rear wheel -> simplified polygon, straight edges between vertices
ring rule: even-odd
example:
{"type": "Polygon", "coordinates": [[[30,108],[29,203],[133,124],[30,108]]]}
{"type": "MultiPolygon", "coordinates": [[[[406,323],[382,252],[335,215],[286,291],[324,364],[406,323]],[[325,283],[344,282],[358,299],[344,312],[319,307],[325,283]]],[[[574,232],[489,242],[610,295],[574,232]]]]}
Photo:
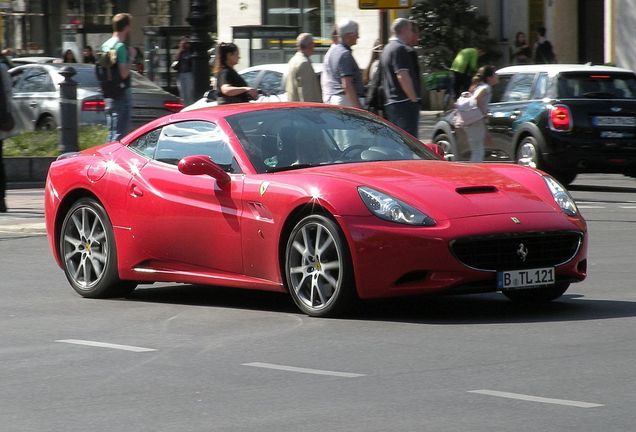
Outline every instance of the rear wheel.
{"type": "Polygon", "coordinates": [[[60,252],[66,277],[76,292],[85,297],[92,298],[121,297],[131,292],[136,286],[135,282],[121,281],[118,276],[115,244],[112,226],[104,209],[96,200],[89,198],[82,198],[71,207],[64,220],[60,237],[60,252]]]}
{"type": "Polygon", "coordinates": [[[449,137],[444,133],[434,136],[434,143],[438,144],[442,148],[444,152],[444,158],[447,160],[452,161],[456,159],[455,152],[451,141],[449,137]]]}
{"type": "Polygon", "coordinates": [[[537,304],[546,303],[557,299],[562,296],[569,287],[570,283],[566,282],[562,282],[551,286],[537,288],[513,290],[502,291],[503,294],[515,303],[524,304],[537,304]]]}
{"type": "Polygon", "coordinates": [[[539,146],[535,137],[531,136],[526,136],[521,141],[517,149],[516,158],[516,162],[517,164],[534,168],[542,169],[542,165],[539,146]]]}
{"type": "Polygon", "coordinates": [[[310,215],[299,221],[290,234],[287,242],[285,256],[285,274],[288,288],[292,297],[299,308],[308,315],[318,317],[333,316],[343,312],[350,307],[355,298],[355,290],[351,260],[346,242],[338,226],[329,218],[319,215],[310,215]]]}

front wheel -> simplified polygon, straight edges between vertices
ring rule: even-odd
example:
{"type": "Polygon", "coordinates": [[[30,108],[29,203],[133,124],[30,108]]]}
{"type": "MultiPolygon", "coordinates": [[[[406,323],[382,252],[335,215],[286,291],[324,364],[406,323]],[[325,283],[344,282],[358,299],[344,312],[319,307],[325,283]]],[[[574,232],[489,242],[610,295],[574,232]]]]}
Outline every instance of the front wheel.
{"type": "Polygon", "coordinates": [[[352,265],[348,248],[345,240],[338,226],[329,218],[319,215],[311,215],[300,220],[291,232],[287,241],[284,264],[287,286],[294,301],[301,310],[308,315],[316,317],[334,316],[346,310],[355,299],[355,290],[352,265]]]}
{"type": "Polygon", "coordinates": [[[433,142],[437,144],[443,149],[444,153],[444,159],[449,160],[447,161],[452,161],[456,160],[456,156],[451,139],[444,133],[442,133],[435,136],[433,142]]]}
{"type": "Polygon", "coordinates": [[[121,281],[118,276],[116,252],[114,237],[112,226],[104,208],[95,200],[91,198],[82,198],[71,207],[66,216],[63,223],[60,238],[60,251],[65,275],[75,291],[84,297],[91,298],[122,297],[126,295],[136,287],[136,283],[129,281],[121,281]]]}
{"type": "Polygon", "coordinates": [[[557,299],[563,295],[569,287],[570,283],[566,282],[562,282],[551,286],[536,288],[502,291],[503,294],[515,303],[524,304],[536,304],[547,303],[557,299]]]}

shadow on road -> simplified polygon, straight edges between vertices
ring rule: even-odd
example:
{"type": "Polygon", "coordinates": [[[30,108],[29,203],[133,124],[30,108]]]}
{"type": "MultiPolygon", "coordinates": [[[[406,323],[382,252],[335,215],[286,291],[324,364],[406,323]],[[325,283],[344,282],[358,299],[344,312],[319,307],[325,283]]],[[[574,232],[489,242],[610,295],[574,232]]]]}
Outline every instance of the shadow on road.
{"type": "MultiPolygon", "coordinates": [[[[636,316],[636,302],[613,300],[587,299],[581,295],[567,293],[557,301],[539,306],[523,306],[513,303],[498,293],[458,296],[414,297],[365,302],[343,319],[359,321],[382,321],[421,324],[453,325],[523,323],[596,320],[632,317],[636,316]]],[[[149,287],[137,289],[128,297],[129,301],[181,304],[191,306],[214,307],[297,314],[301,315],[289,295],[278,293],[200,286],[180,285],[163,287],[149,287]]]]}

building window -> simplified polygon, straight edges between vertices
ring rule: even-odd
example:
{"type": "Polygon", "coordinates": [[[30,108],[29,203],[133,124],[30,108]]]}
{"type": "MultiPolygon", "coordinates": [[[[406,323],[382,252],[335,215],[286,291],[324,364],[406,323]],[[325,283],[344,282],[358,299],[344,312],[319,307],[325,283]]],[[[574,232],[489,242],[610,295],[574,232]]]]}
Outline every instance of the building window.
{"type": "Polygon", "coordinates": [[[316,39],[316,45],[330,46],[330,36],[334,23],[335,18],[334,5],[334,0],[263,0],[264,4],[264,23],[270,25],[283,25],[298,26],[301,32],[307,32],[312,34],[316,39]]]}

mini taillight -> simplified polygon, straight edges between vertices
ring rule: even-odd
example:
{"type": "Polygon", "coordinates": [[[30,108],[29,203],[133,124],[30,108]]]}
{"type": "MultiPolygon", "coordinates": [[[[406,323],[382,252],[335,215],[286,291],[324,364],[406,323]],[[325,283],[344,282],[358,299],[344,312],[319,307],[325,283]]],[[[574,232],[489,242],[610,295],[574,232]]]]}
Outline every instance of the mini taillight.
{"type": "Polygon", "coordinates": [[[165,109],[166,109],[173,112],[177,112],[181,111],[184,107],[183,103],[172,101],[165,101],[163,105],[165,109]]]}
{"type": "Polygon", "coordinates": [[[551,130],[562,131],[570,131],[573,125],[573,121],[572,116],[570,110],[567,106],[561,105],[556,105],[551,108],[549,118],[551,130]]]}
{"type": "Polygon", "coordinates": [[[82,111],[104,111],[105,107],[105,103],[104,100],[84,100],[82,103],[82,111]]]}

